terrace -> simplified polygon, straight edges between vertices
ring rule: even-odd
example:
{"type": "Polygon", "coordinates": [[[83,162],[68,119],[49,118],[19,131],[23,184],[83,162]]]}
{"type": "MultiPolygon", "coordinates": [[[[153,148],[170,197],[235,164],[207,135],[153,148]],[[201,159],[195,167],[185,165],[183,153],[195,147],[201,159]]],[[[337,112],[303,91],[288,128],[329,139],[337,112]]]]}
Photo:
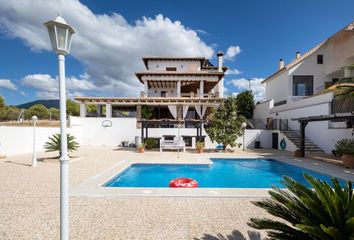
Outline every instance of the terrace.
{"type": "MultiPolygon", "coordinates": [[[[223,235],[248,236],[248,231],[255,232],[245,224],[251,216],[266,217],[271,217],[261,209],[252,205],[250,201],[264,196],[264,190],[262,194],[255,192],[250,196],[245,191],[239,190],[237,195],[225,197],[226,190],[216,190],[208,193],[211,198],[200,193],[191,198],[188,192],[176,190],[172,197],[166,197],[166,193],[156,190],[152,192],[147,189],[130,191],[126,190],[105,193],[94,187],[95,192],[90,190],[90,183],[101,180],[128,162],[153,163],[159,162],[172,163],[201,162],[200,155],[190,152],[182,153],[179,160],[175,152],[148,152],[141,154],[122,148],[115,149],[108,147],[83,147],[73,155],[70,162],[70,233],[72,239],[113,239],[117,237],[127,239],[170,239],[172,235],[176,239],[202,239],[206,236],[214,236],[216,240],[219,234],[223,235]]],[[[15,156],[0,160],[0,176],[2,197],[0,199],[0,217],[3,221],[0,225],[0,235],[2,239],[55,239],[59,234],[59,181],[59,161],[50,158],[56,155],[41,152],[38,156],[39,160],[37,169],[30,167],[31,155],[27,154],[15,156]]],[[[256,151],[239,151],[227,153],[203,153],[203,160],[213,157],[234,158],[253,158],[258,156],[276,158],[297,165],[319,170],[327,169],[326,171],[334,175],[354,179],[354,172],[339,166],[309,159],[291,157],[290,153],[270,150],[260,150],[256,151]]],[[[264,232],[260,232],[261,236],[265,236],[264,232]]]]}

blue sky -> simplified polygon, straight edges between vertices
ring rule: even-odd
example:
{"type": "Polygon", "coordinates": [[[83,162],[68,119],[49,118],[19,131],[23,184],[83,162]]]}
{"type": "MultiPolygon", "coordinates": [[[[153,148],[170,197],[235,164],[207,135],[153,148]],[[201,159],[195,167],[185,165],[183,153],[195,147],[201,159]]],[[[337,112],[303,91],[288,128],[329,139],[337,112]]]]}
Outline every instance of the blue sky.
{"type": "Polygon", "coordinates": [[[107,1],[90,0],[84,1],[66,0],[61,1],[27,0],[10,1],[0,0],[0,50],[2,54],[0,61],[0,95],[4,97],[7,104],[18,104],[37,99],[49,99],[58,97],[57,76],[57,63],[56,56],[50,49],[48,37],[42,23],[55,17],[60,12],[67,22],[74,26],[78,32],[73,40],[72,55],[66,57],[66,71],[68,79],[68,98],[79,95],[96,96],[112,96],[114,83],[118,86],[118,96],[137,96],[141,88],[133,72],[144,69],[140,57],[147,55],[205,56],[210,57],[212,62],[216,63],[215,54],[219,49],[226,53],[229,48],[228,59],[223,63],[234,71],[226,76],[227,94],[242,91],[247,84],[246,79],[252,78],[252,87],[258,99],[262,98],[264,89],[259,82],[275,71],[279,58],[284,58],[287,63],[294,58],[296,51],[305,52],[354,20],[354,0],[333,1],[329,0],[310,0],[286,1],[282,0],[256,1],[190,1],[185,0],[173,1],[107,1]]]}

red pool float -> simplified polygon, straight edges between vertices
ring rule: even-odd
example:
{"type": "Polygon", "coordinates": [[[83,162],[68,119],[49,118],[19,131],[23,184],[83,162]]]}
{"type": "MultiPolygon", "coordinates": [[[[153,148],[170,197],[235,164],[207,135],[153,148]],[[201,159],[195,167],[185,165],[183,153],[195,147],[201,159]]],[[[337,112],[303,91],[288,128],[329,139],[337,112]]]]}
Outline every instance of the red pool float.
{"type": "Polygon", "coordinates": [[[175,178],[177,179],[173,179],[169,184],[169,187],[172,188],[197,188],[198,186],[198,182],[195,180],[191,178],[175,178]]]}

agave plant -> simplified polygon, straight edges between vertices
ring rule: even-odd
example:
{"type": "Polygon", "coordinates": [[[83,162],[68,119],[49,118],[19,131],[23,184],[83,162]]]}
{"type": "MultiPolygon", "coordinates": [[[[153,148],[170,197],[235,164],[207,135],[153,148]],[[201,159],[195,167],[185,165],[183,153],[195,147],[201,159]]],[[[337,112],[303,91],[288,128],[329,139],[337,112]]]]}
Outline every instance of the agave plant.
{"type": "Polygon", "coordinates": [[[273,216],[280,218],[287,222],[282,222],[266,218],[262,219],[256,218],[251,218],[248,225],[254,228],[259,229],[267,230],[267,234],[270,239],[293,240],[335,240],[354,239],[354,208],[352,184],[349,180],[342,189],[337,179],[333,178],[332,181],[333,187],[324,181],[315,178],[307,174],[303,175],[313,188],[309,188],[287,177],[282,180],[282,183],[288,190],[273,187],[273,190],[269,191],[271,198],[266,200],[254,201],[253,204],[264,209],[273,216]]]}
{"type": "MultiPolygon", "coordinates": [[[[60,141],[61,136],[59,133],[55,133],[57,134],[53,134],[50,138],[49,136],[49,141],[45,143],[44,148],[46,151],[47,152],[59,151],[59,155],[61,155],[61,139],[60,141]]],[[[78,150],[79,146],[78,142],[75,141],[75,137],[73,135],[67,134],[67,147],[69,152],[75,151],[78,150]]]]}

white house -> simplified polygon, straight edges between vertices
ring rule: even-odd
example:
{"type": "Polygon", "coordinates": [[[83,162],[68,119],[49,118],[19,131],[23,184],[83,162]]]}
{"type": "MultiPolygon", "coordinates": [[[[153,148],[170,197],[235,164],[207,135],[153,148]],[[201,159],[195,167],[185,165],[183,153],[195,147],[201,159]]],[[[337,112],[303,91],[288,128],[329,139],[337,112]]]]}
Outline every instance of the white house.
{"type": "MultiPolygon", "coordinates": [[[[261,126],[282,131],[285,135],[286,141],[295,143],[298,148],[299,139],[297,131],[286,131],[289,130],[299,130],[299,122],[291,119],[302,117],[325,115],[354,111],[354,99],[348,95],[337,96],[333,91],[329,91],[328,88],[337,83],[348,83],[353,85],[354,69],[354,22],[303,54],[296,52],[294,60],[287,64],[281,59],[277,71],[263,81],[266,91],[265,96],[265,100],[256,105],[254,113],[255,125],[261,126]]],[[[330,121],[317,122],[309,123],[306,129],[306,134],[308,145],[306,150],[311,151],[324,151],[329,154],[334,147],[336,141],[345,138],[353,138],[353,122],[343,121],[338,122],[330,121]]]]}
{"type": "Polygon", "coordinates": [[[74,98],[80,103],[80,118],[71,118],[71,126],[77,130],[83,144],[98,145],[104,143],[108,145],[117,145],[123,142],[135,143],[135,138],[153,138],[157,140],[161,138],[171,138],[179,133],[189,147],[194,146],[196,141],[205,141],[208,148],[217,145],[211,143],[204,130],[203,124],[211,109],[219,106],[223,96],[223,77],[227,68],[223,66],[223,52],[218,52],[217,57],[218,66],[214,66],[209,60],[203,57],[142,57],[146,70],[136,73],[136,77],[144,86],[144,91],[140,93],[140,97],[136,98],[106,97],[78,97],[74,98]],[[90,112],[90,104],[95,106],[95,112],[90,112]]]}

